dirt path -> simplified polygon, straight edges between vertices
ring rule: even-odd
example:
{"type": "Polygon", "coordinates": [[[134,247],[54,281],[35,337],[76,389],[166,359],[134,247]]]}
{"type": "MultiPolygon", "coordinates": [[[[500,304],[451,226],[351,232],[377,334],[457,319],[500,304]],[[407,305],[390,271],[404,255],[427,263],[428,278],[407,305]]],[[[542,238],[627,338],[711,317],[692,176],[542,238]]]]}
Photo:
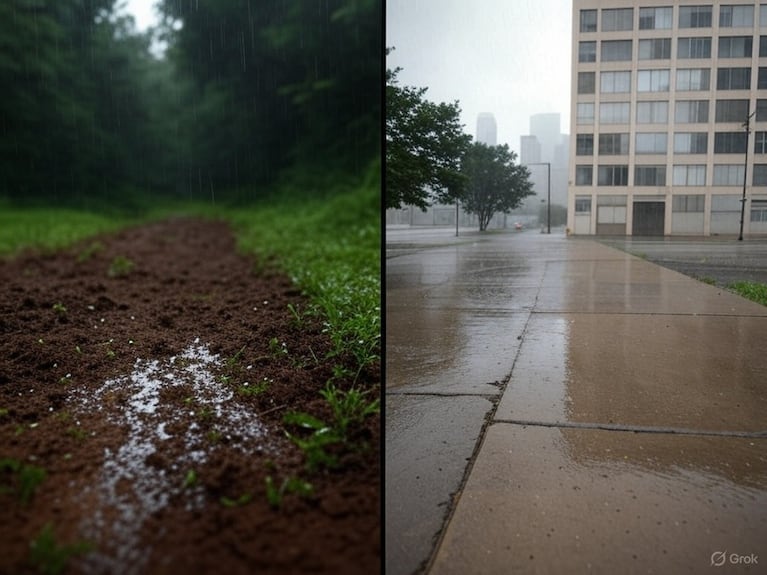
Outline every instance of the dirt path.
{"type": "Polygon", "coordinates": [[[297,326],[286,309],[288,304],[306,306],[299,292],[283,275],[253,272],[253,261],[236,253],[233,236],[224,224],[178,218],[91,240],[61,254],[28,256],[0,263],[0,552],[0,573],[35,573],[30,557],[30,541],[44,542],[46,524],[55,536],[55,546],[43,555],[43,563],[64,546],[87,540],[92,549],[71,559],[65,573],[371,573],[380,570],[380,519],[379,418],[373,416],[355,432],[355,449],[343,452],[339,469],[307,472],[304,454],[285,436],[284,413],[297,410],[330,419],[330,411],[318,392],[333,373],[329,362],[317,361],[330,349],[320,321],[314,319],[297,326]],[[267,502],[265,483],[268,475],[278,487],[289,477],[312,483],[310,495],[286,494],[278,507],[267,502]],[[25,492],[39,468],[46,476],[32,493],[25,492]]]}

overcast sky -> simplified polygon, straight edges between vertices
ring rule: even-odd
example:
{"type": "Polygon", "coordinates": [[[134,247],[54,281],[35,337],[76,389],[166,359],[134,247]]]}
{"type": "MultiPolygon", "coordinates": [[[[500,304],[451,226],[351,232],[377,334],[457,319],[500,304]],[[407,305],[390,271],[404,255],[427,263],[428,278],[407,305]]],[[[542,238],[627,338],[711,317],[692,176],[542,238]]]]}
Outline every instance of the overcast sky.
{"type": "Polygon", "coordinates": [[[556,112],[561,115],[561,131],[569,134],[572,0],[386,0],[386,46],[396,48],[387,58],[387,68],[403,67],[398,76],[399,84],[429,88],[426,97],[435,102],[459,101],[465,132],[476,136],[476,117],[481,112],[493,112],[498,126],[498,144],[506,143],[519,154],[520,136],[529,133],[529,117],[534,114],[556,112]]]}
{"type": "Polygon", "coordinates": [[[140,32],[145,30],[150,26],[158,24],[154,8],[155,0],[122,0],[126,7],[126,12],[134,16],[137,28],[140,32]]]}

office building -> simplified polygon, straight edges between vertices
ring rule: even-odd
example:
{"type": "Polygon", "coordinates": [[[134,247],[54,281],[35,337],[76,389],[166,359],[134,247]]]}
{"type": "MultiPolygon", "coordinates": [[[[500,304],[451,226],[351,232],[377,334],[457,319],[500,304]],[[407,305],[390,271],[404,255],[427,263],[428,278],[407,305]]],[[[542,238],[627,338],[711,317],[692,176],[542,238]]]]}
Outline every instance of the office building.
{"type": "Polygon", "coordinates": [[[479,114],[477,120],[476,141],[491,146],[497,146],[497,126],[494,114],[485,112],[479,114]]]}
{"type": "Polygon", "coordinates": [[[658,235],[739,235],[743,208],[743,235],[767,234],[767,4],[670,0],[574,0],[571,128],[568,184],[568,229],[575,234],[658,235]]]}

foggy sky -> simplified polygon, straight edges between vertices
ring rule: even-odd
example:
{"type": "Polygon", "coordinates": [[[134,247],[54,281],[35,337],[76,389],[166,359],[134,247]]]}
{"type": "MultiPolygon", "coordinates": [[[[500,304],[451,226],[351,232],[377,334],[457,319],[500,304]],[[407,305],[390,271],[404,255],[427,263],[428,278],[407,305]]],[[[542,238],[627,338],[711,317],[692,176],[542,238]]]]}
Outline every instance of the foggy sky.
{"type": "Polygon", "coordinates": [[[572,1],[566,0],[387,0],[386,5],[386,46],[395,48],[386,61],[387,68],[403,67],[398,76],[400,85],[430,88],[425,97],[435,102],[459,101],[465,132],[475,137],[477,116],[481,112],[492,112],[496,118],[499,144],[506,143],[519,154],[520,135],[529,134],[529,117],[534,114],[556,112],[561,114],[561,131],[569,134],[572,1]]]}

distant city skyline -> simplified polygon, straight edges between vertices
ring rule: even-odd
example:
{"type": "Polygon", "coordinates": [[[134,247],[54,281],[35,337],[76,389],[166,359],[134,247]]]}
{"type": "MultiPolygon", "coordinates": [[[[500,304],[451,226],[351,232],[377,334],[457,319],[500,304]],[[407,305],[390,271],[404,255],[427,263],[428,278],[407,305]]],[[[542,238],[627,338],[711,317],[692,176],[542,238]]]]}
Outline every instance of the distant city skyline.
{"type": "Polygon", "coordinates": [[[495,146],[498,144],[497,139],[497,124],[494,115],[488,112],[482,112],[477,116],[476,129],[476,141],[491,146],[495,146]]]}

